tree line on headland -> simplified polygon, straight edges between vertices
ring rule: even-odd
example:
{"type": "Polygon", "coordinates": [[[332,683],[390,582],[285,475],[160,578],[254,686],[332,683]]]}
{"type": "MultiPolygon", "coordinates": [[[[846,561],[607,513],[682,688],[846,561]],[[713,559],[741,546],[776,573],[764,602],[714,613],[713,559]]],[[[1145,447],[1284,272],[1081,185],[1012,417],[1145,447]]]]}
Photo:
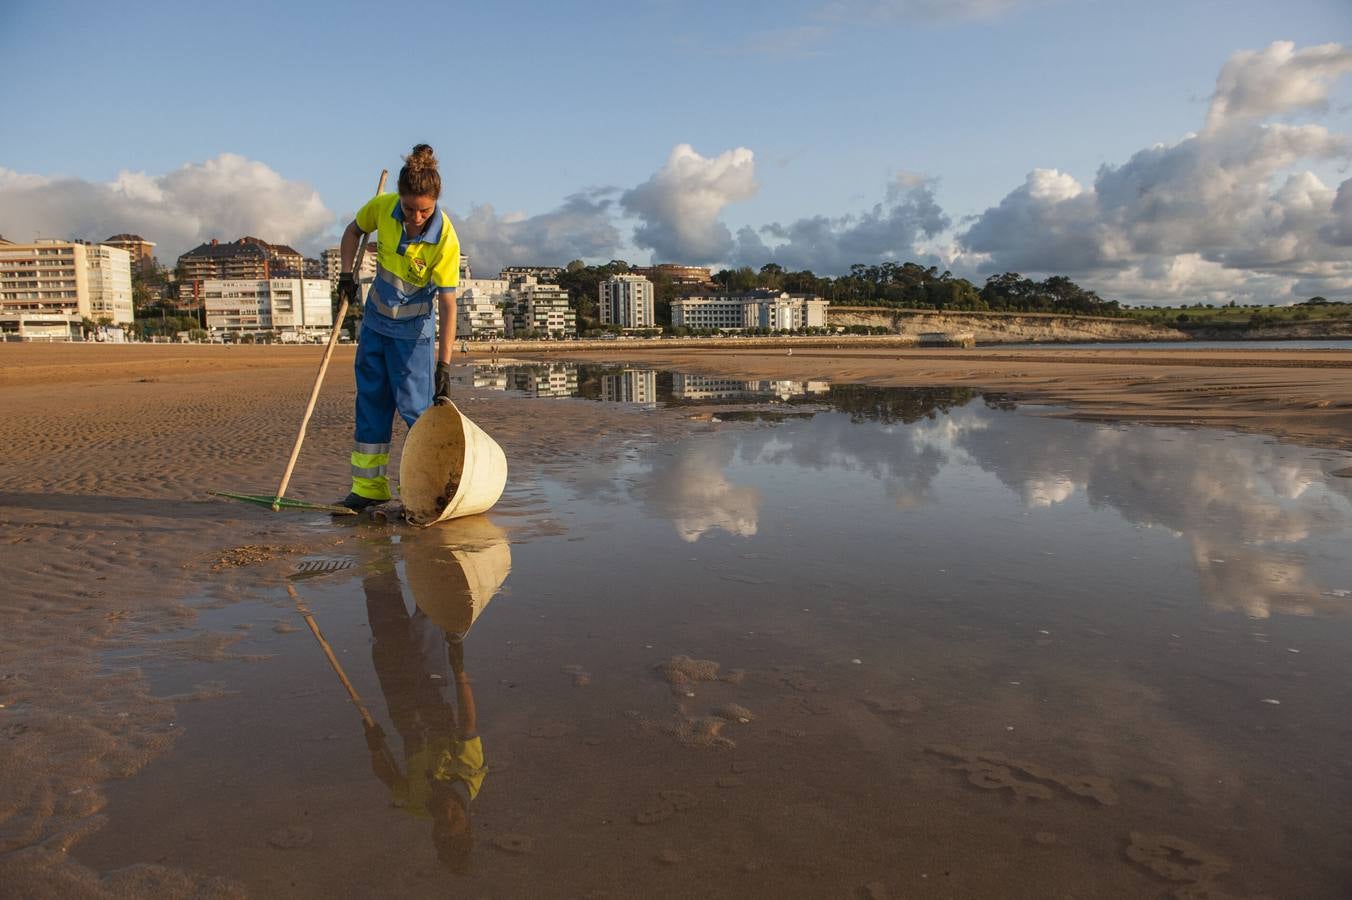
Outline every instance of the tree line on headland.
{"type": "MultiPolygon", "coordinates": [[[[717,288],[732,293],[766,290],[818,295],[838,306],[867,306],[950,311],[1043,312],[1077,315],[1120,316],[1125,314],[1117,300],[1106,300],[1061,275],[1039,281],[1014,273],[991,275],[981,287],[948,271],[912,262],[888,262],[871,265],[854,264],[848,274],[835,277],[819,276],[808,270],[790,271],[772,262],[757,270],[747,267],[720,270],[712,276],[717,288]]],[[[568,289],[582,319],[595,319],[599,284],[613,275],[628,272],[632,267],[623,259],[593,266],[574,259],[558,277],[558,284],[568,289]]],[[[677,285],[660,273],[653,278],[657,321],[670,323],[670,300],[694,290],[690,285],[677,285]]]]}

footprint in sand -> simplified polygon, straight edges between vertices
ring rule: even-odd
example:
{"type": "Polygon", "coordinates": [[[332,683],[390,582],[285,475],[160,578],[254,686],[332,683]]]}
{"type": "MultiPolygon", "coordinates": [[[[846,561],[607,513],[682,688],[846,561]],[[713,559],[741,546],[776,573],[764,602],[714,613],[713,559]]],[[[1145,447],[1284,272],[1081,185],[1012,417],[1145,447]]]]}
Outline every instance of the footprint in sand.
{"type": "Polygon", "coordinates": [[[537,723],[529,730],[529,735],[534,738],[551,739],[559,738],[571,733],[573,727],[565,723],[554,721],[537,723]]]}
{"type": "Polygon", "coordinates": [[[679,790],[664,790],[658,792],[657,800],[651,802],[647,805],[634,817],[637,824],[646,825],[654,824],[668,819],[678,811],[684,811],[693,808],[698,805],[698,799],[688,792],[679,790]]]}
{"type": "Polygon", "coordinates": [[[268,838],[268,844],[277,849],[295,849],[307,846],[313,841],[313,830],[305,826],[287,826],[274,831],[268,838]]]}
{"type": "Polygon", "coordinates": [[[529,853],[533,850],[533,838],[524,835],[514,834],[502,834],[494,838],[492,842],[494,846],[506,852],[518,855],[523,855],[529,853]]]}
{"type": "Polygon", "coordinates": [[[564,673],[572,676],[574,686],[579,687],[588,686],[591,682],[593,676],[580,665],[572,664],[561,667],[564,673]]]}

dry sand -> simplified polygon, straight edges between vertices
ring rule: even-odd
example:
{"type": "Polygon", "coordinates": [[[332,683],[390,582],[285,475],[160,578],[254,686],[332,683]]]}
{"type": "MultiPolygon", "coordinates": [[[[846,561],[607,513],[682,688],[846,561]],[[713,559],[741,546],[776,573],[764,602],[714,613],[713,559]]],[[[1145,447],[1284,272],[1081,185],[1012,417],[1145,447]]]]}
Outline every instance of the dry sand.
{"type": "MultiPolygon", "coordinates": [[[[211,487],[265,494],[276,488],[317,364],[318,348],[58,345],[0,345],[0,446],[0,534],[6,583],[0,607],[0,885],[25,896],[228,895],[232,886],[149,865],[110,873],[96,873],[72,861],[65,850],[100,822],[101,783],[134,773],[175,741],[175,698],[155,697],[139,669],[109,666],[107,653],[144,648],[193,620],[192,599],[249,597],[290,569],[298,554],[326,550],[347,539],[314,514],[281,514],[207,497],[211,487]]],[[[1352,356],[1335,352],[1189,351],[816,351],[610,352],[592,357],[741,378],[820,379],[881,385],[967,385],[1070,407],[1072,416],[1234,427],[1327,446],[1352,447],[1352,356]]],[[[498,394],[474,394],[467,408],[493,429],[517,472],[608,452],[628,435],[678,436],[690,426],[681,411],[649,412],[595,403],[525,404],[498,394]]],[[[329,502],[345,493],[353,395],[352,347],[338,351],[288,495],[329,502]]],[[[230,658],[230,635],[200,635],[164,644],[160,653],[178,658],[230,658]]]]}

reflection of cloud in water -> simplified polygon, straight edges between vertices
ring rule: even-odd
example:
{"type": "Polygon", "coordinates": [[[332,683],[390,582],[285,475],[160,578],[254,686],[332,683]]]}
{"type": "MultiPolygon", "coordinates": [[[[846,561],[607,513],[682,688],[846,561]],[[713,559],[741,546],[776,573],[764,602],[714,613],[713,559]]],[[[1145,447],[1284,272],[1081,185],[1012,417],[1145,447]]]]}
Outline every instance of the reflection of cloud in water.
{"type": "Polygon", "coordinates": [[[1242,436],[1217,440],[1213,433],[1185,433],[1160,427],[1095,428],[1010,415],[997,430],[966,430],[957,443],[965,455],[1020,495],[1029,507],[1049,506],[1082,489],[1092,505],[1112,507],[1133,524],[1164,527],[1189,539],[1202,588],[1210,603],[1218,608],[1240,610],[1253,617],[1267,617],[1275,606],[1287,613],[1308,612],[1308,598],[1319,592],[1306,575],[1304,557],[1289,546],[1332,524],[1343,525],[1348,516],[1309,488],[1323,478],[1316,461],[1282,459],[1292,449],[1242,436]]]}
{"type": "Polygon", "coordinates": [[[681,446],[675,457],[659,457],[654,461],[649,478],[637,491],[651,510],[672,521],[680,538],[693,543],[710,530],[719,529],[735,535],[750,537],[757,533],[761,493],[755,487],[734,485],[727,480],[723,470],[733,461],[734,447],[726,441],[698,441],[681,446]]]}
{"type": "Polygon", "coordinates": [[[987,423],[974,417],[957,420],[951,415],[940,414],[933,420],[923,419],[909,426],[862,427],[843,414],[819,414],[796,431],[791,440],[785,440],[773,431],[752,432],[741,437],[741,454],[756,463],[791,464],[816,471],[842,470],[870,476],[882,482],[885,493],[902,509],[920,505],[930,500],[932,483],[950,459],[950,451],[958,435],[966,428],[986,428],[987,423]]]}
{"type": "Polygon", "coordinates": [[[1046,478],[1044,479],[1030,479],[1022,484],[1021,493],[1025,504],[1030,507],[1049,507],[1054,504],[1066,501],[1075,494],[1077,487],[1074,482],[1066,478],[1046,478]]]}

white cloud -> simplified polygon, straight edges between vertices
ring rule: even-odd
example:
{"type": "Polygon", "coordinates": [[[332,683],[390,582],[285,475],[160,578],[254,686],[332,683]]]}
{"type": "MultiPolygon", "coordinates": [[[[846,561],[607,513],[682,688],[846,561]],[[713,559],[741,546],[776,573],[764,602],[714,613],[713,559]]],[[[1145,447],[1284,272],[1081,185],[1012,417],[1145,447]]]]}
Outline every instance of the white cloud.
{"type": "Polygon", "coordinates": [[[157,243],[157,256],[169,266],[180,253],[210,238],[233,239],[245,234],[314,251],[335,219],[312,186],[288,180],[265,164],[228,152],[203,162],[187,164],[163,176],[124,171],[112,182],[102,183],[75,178],[51,178],[0,169],[0,232],[12,240],[28,240],[35,236],[102,240],[118,232],[137,233],[157,243]]]}
{"type": "Polygon", "coordinates": [[[949,227],[950,221],[934,199],[932,180],[910,173],[899,175],[888,188],[885,199],[863,213],[835,218],[819,215],[798,219],[786,225],[773,223],[756,230],[746,227],[739,230],[731,258],[734,262],[756,267],[772,260],[790,270],[810,269],[819,274],[837,274],[847,272],[851,264],[881,260],[918,260],[926,255],[915,247],[918,241],[935,237],[949,227]],[[761,234],[779,242],[768,246],[761,234]]]}
{"type": "Polygon", "coordinates": [[[1327,110],[1330,87],[1338,77],[1352,71],[1352,49],[1333,43],[1310,47],[1297,51],[1291,41],[1277,41],[1260,51],[1245,50],[1234,53],[1221,70],[1207,117],[1207,130],[1214,131],[1237,122],[1263,118],[1295,110],[1327,110]]]}
{"type": "Polygon", "coordinates": [[[1261,51],[1234,54],[1222,69],[1204,130],[1170,145],[1160,144],[1137,152],[1121,165],[1103,165],[1089,188],[1057,169],[1034,169],[1025,182],[977,218],[958,238],[968,261],[978,261],[984,271],[1019,271],[1030,274],[1067,273],[1107,296],[1128,300],[1187,299],[1221,288],[1232,292],[1223,299],[1290,301],[1304,293],[1342,290],[1352,275],[1352,263],[1344,247],[1352,243],[1352,188],[1346,180],[1335,189],[1301,166],[1352,159],[1352,138],[1319,125],[1264,121],[1277,115],[1325,108],[1336,77],[1352,70],[1352,51],[1332,44],[1299,51],[1280,41],[1261,51]]]}
{"type": "Polygon", "coordinates": [[[641,221],[633,236],[635,245],[653,250],[655,261],[676,260],[692,264],[715,262],[726,259],[733,243],[729,229],[719,218],[726,205],[753,197],[757,190],[754,155],[750,149],[738,147],[711,158],[704,158],[687,143],[674,147],[664,166],[644,183],[624,193],[620,202],[627,212],[641,221]]]}
{"type": "Polygon", "coordinates": [[[453,218],[463,250],[469,256],[472,267],[478,272],[493,273],[508,265],[531,264],[562,265],[576,258],[608,257],[617,251],[621,243],[620,234],[612,220],[613,201],[606,197],[614,191],[603,189],[572,194],[556,210],[533,216],[517,213],[497,214],[490,203],[473,207],[466,216],[453,218]]]}

